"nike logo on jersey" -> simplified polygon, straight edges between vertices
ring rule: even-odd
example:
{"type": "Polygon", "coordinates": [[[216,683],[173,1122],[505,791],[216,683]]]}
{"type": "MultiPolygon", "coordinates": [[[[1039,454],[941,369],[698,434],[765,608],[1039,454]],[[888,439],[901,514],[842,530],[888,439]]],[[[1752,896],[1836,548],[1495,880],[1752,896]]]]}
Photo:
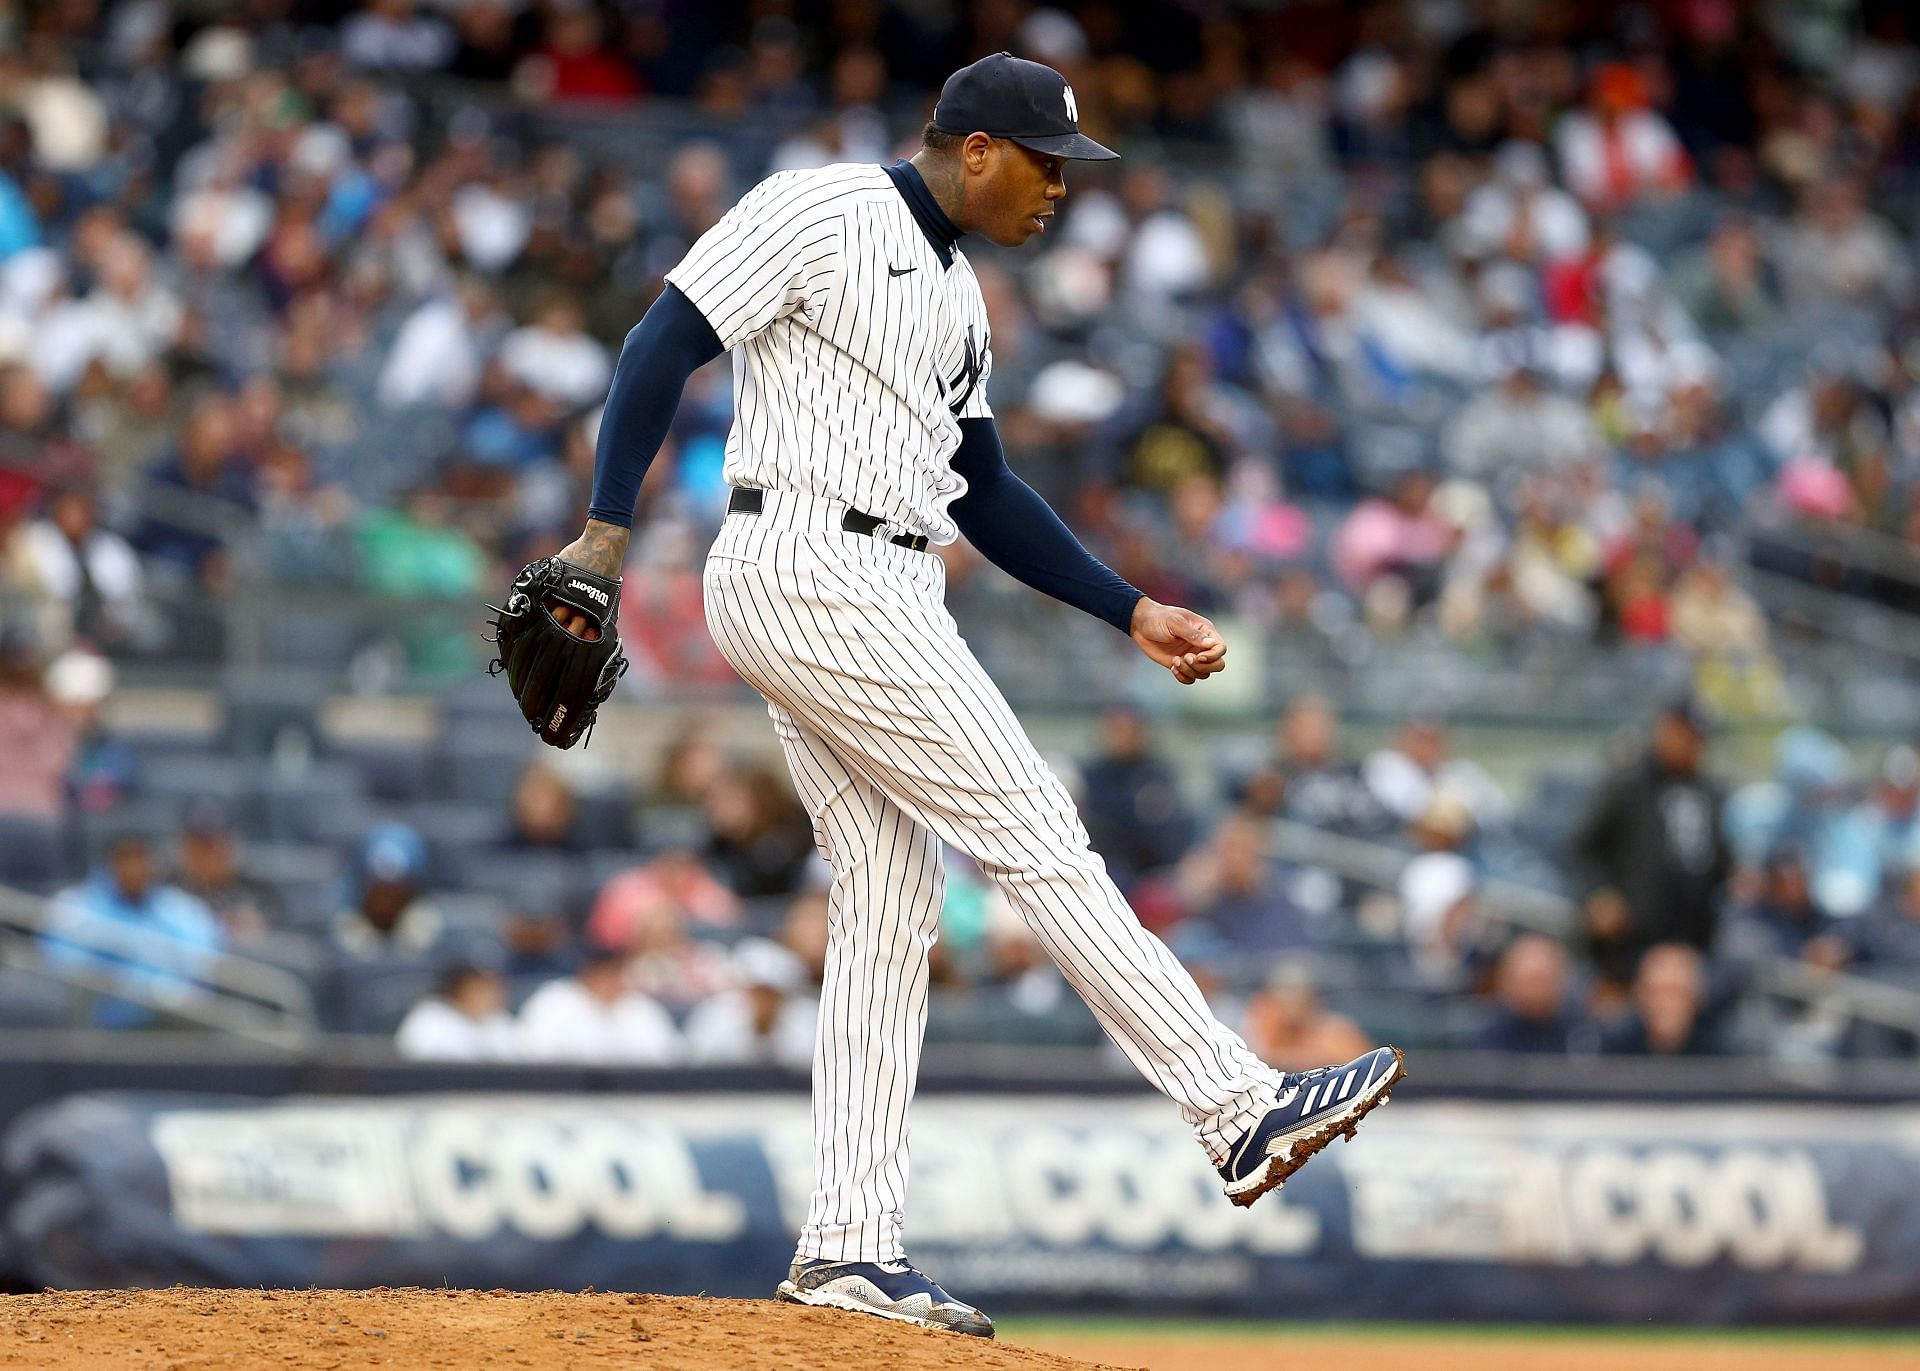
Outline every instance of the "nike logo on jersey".
{"type": "Polygon", "coordinates": [[[904,268],[897,268],[890,265],[889,270],[890,277],[896,277],[911,273],[917,270],[917,266],[912,266],[904,268]]]}

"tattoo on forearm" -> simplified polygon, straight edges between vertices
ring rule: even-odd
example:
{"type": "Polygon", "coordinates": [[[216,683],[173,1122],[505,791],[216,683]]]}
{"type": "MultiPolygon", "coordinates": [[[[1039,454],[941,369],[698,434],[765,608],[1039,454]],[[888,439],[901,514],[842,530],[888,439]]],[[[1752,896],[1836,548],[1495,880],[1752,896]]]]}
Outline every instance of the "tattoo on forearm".
{"type": "Polygon", "coordinates": [[[581,537],[563,554],[564,559],[594,574],[612,578],[620,575],[630,540],[630,530],[596,520],[589,520],[581,537]]]}

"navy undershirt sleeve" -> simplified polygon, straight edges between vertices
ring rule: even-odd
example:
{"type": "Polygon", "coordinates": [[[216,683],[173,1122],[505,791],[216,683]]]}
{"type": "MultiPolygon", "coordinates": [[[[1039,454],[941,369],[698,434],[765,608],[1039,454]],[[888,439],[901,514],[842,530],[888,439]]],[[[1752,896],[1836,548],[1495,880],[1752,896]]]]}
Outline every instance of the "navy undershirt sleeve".
{"type": "Polygon", "coordinates": [[[641,320],[626,337],[615,369],[598,434],[590,519],[630,528],[642,481],[668,431],[687,380],[695,370],[724,351],[715,332],[696,306],[674,285],[668,284],[641,320]]]}
{"type": "Polygon", "coordinates": [[[950,466],[968,481],[968,489],[948,509],[961,531],[986,559],[1028,586],[1104,620],[1127,633],[1141,592],[1090,554],[1044,499],[1009,468],[992,418],[960,420],[962,439],[950,466]]]}

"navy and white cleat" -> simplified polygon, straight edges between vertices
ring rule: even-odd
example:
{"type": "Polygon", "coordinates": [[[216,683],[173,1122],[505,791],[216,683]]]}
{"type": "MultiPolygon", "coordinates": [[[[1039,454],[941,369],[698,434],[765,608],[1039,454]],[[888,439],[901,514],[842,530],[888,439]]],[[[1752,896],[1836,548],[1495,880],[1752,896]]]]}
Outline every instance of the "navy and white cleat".
{"type": "Polygon", "coordinates": [[[905,1261],[882,1263],[809,1260],[795,1262],[775,1293],[778,1301],[864,1313],[921,1326],[992,1339],[995,1327],[986,1315],[951,1296],[905,1261]]]}
{"type": "Polygon", "coordinates": [[[1403,1053],[1397,1048],[1382,1046],[1342,1066],[1330,1066],[1284,1076],[1285,1085],[1274,1108],[1231,1148],[1227,1161],[1218,1167],[1228,1198],[1237,1206],[1247,1207],[1265,1193],[1276,1188],[1338,1136],[1352,1137],[1361,1118],[1388,1099],[1390,1088],[1405,1076],[1403,1053]]]}

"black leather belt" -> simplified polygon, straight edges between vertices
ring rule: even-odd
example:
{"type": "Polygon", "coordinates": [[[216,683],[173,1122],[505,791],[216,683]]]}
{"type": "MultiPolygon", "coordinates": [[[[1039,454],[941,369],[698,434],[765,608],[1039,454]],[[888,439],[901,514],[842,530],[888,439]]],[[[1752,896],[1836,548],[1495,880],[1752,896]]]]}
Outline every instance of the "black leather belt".
{"type": "MultiPolygon", "coordinates": [[[[763,511],[765,491],[757,488],[736,487],[731,490],[728,505],[728,512],[756,515],[763,511]]],[[[849,508],[842,516],[841,528],[845,531],[871,537],[886,521],[880,518],[849,508]]],[[[891,535],[887,541],[914,551],[925,551],[930,543],[925,535],[891,535]]]]}

